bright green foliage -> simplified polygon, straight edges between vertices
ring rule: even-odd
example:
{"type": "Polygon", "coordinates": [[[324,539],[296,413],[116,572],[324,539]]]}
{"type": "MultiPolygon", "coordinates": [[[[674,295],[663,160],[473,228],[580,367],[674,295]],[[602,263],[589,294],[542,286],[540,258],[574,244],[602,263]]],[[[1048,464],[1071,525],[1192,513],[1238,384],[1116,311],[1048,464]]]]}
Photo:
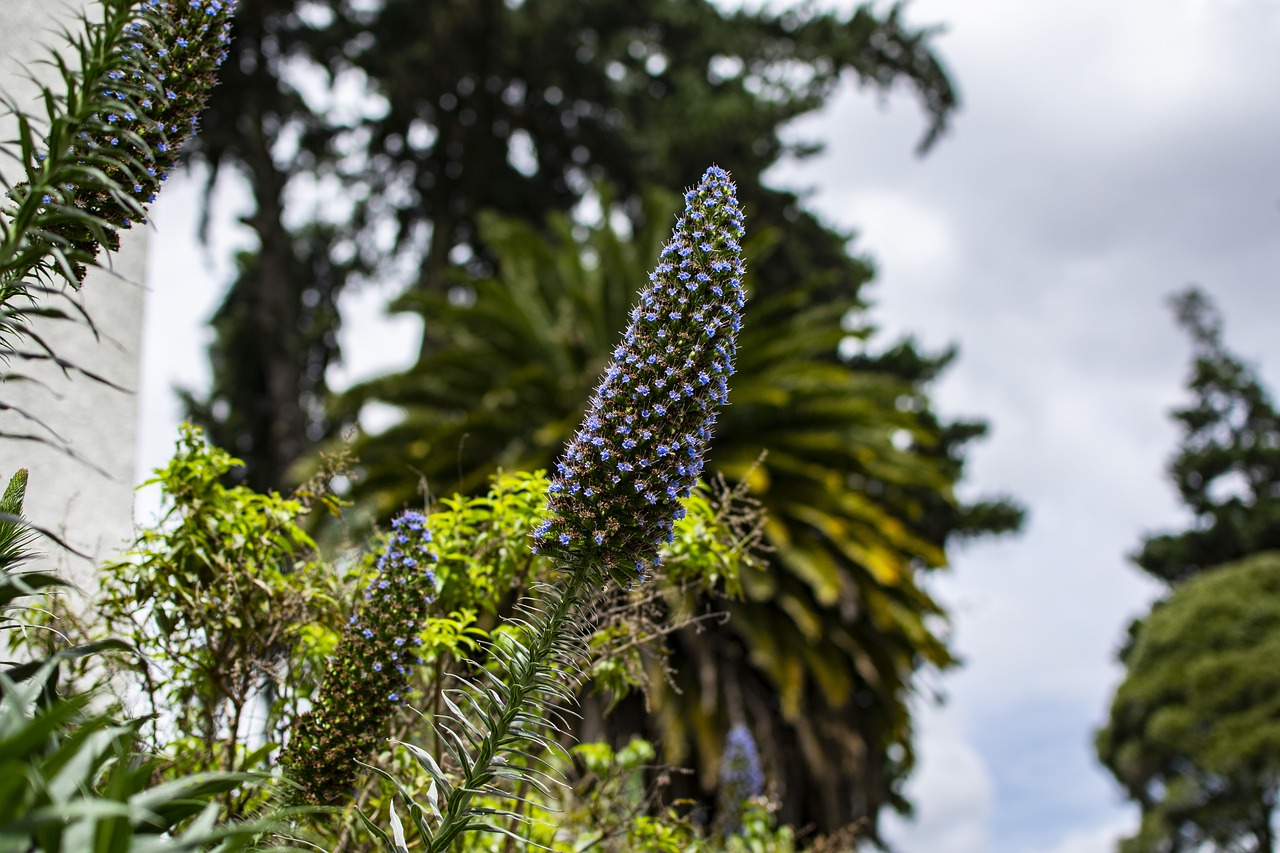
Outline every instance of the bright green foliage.
{"type": "Polygon", "coordinates": [[[1193,288],[1172,300],[1180,324],[1192,339],[1195,355],[1188,387],[1193,395],[1192,403],[1173,412],[1184,433],[1181,444],[1168,469],[1181,498],[1194,515],[1194,522],[1185,531],[1148,536],[1133,560],[1145,571],[1173,585],[1204,570],[1263,550],[1280,548],[1280,413],[1255,368],[1227,350],[1223,342],[1222,318],[1205,294],[1193,288]]]}
{"type": "Polygon", "coordinates": [[[440,499],[428,519],[438,560],[435,570],[437,582],[437,608],[441,613],[465,610],[494,615],[515,590],[524,588],[543,568],[528,546],[533,530],[545,509],[549,481],[542,473],[498,472],[491,477],[487,491],[476,498],[458,494],[440,499]]]}
{"type": "Polygon", "coordinates": [[[198,429],[184,425],[173,460],[147,483],[160,485],[166,500],[166,513],[156,528],[143,530],[126,558],[102,567],[101,614],[156,664],[156,671],[144,674],[149,701],[183,740],[176,756],[181,770],[245,769],[266,756],[248,752],[238,737],[246,716],[264,696],[268,707],[257,736],[269,746],[277,742],[298,700],[312,692],[321,662],[300,643],[321,638],[300,629],[312,622],[335,629],[336,609],[331,602],[334,580],[317,561],[311,539],[299,525],[305,509],[300,501],[223,485],[223,478],[239,462],[224,451],[207,445],[198,429]]]}
{"type": "MultiPolygon", "coordinates": [[[[476,498],[456,495],[438,500],[428,518],[433,547],[439,558],[434,568],[437,582],[437,612],[480,612],[493,615],[517,592],[525,589],[546,571],[547,561],[533,554],[528,546],[534,528],[545,514],[549,481],[543,471],[493,473],[486,492],[476,498]]],[[[741,594],[740,573],[756,564],[751,529],[757,518],[741,500],[741,495],[714,494],[703,487],[684,500],[685,516],[675,524],[675,539],[662,547],[662,576],[676,588],[722,589],[731,597],[741,594]]]]}
{"type": "MultiPolygon", "coordinates": [[[[794,853],[798,849],[792,829],[779,825],[767,802],[758,798],[745,804],[740,832],[728,840],[710,833],[681,810],[659,806],[672,769],[653,764],[656,753],[651,743],[635,738],[617,750],[601,742],[581,743],[553,760],[547,769],[567,780],[563,785],[549,786],[545,792],[530,787],[520,808],[523,831],[529,843],[516,845],[503,833],[470,833],[460,836],[451,849],[457,853],[506,853],[540,847],[559,853],[595,850],[607,853],[794,853]]],[[[497,799],[479,798],[482,807],[497,808],[500,804],[497,799]]],[[[385,836],[386,849],[394,850],[394,831],[385,836]]],[[[403,811],[403,799],[383,811],[403,811]]],[[[834,852],[854,849],[850,846],[820,848],[834,852]]],[[[412,839],[412,830],[405,827],[405,842],[412,839]]]]}
{"type": "Polygon", "coordinates": [[[1276,848],[1272,825],[1280,795],[1280,595],[1280,552],[1266,552],[1229,565],[1208,569],[1177,587],[1138,627],[1123,658],[1128,672],[1113,701],[1109,722],[1097,735],[1097,755],[1144,811],[1141,830],[1120,847],[1126,853],[1170,853],[1211,848],[1268,853],[1276,848]]]}
{"type": "MultiPolygon", "coordinates": [[[[431,718],[451,711],[441,689],[456,687],[458,674],[472,679],[493,662],[486,657],[486,639],[512,649],[529,643],[528,625],[497,619],[514,599],[536,593],[551,568],[548,559],[531,554],[528,545],[532,528],[544,517],[548,482],[543,472],[495,474],[485,495],[472,498],[457,496],[440,500],[428,517],[433,549],[441,556],[435,565],[437,597],[431,608],[436,615],[428,616],[420,634],[423,663],[411,692],[411,704],[431,718]]],[[[753,565],[758,514],[741,496],[701,488],[683,503],[687,514],[675,527],[675,540],[664,547],[658,579],[625,595],[617,591],[593,601],[593,620],[583,665],[589,667],[593,687],[603,692],[603,701],[613,702],[636,691],[647,691],[662,677],[666,638],[677,628],[707,619],[708,613],[684,608],[681,593],[695,596],[720,589],[731,595],[740,590],[738,575],[753,565]]],[[[388,752],[383,748],[360,759],[392,774],[408,798],[424,803],[432,778],[408,749],[388,752]]],[[[422,725],[417,714],[398,714],[369,732],[374,740],[420,738],[422,725]]],[[[313,824],[322,846],[351,835],[354,812],[348,808],[335,824],[313,824]]],[[[353,789],[354,799],[385,815],[388,803],[366,783],[353,789]]],[[[372,568],[372,554],[351,569],[346,580],[355,583],[372,568]]],[[[434,756],[446,748],[442,740],[430,737],[423,745],[434,756]]]]}
{"type": "MultiPolygon", "coordinates": [[[[668,762],[693,764],[701,774],[683,793],[709,796],[732,702],[746,701],[756,720],[771,720],[772,763],[783,792],[783,820],[834,830],[898,799],[900,783],[912,761],[908,698],[920,666],[949,667],[953,658],[933,629],[941,610],[920,585],[921,570],[941,566],[952,536],[1016,528],[1021,512],[1007,503],[958,504],[950,490],[963,471],[963,443],[982,432],[982,425],[942,423],[929,407],[924,384],[940,367],[909,350],[892,354],[894,370],[878,371],[870,358],[853,367],[836,358],[855,300],[824,298],[825,279],[794,280],[786,294],[753,300],[748,310],[730,405],[721,415],[709,465],[750,488],[767,512],[766,538],[778,552],[771,560],[742,574],[747,600],[729,604],[730,622],[673,636],[676,692],[656,684],[655,716],[639,731],[665,747],[668,762]],[[886,758],[894,743],[904,748],[900,763],[886,758]],[[719,661],[717,667],[680,665],[688,661],[719,661]],[[782,749],[804,760],[782,762],[782,749]]],[[[643,209],[644,228],[626,240],[607,224],[592,226],[579,241],[567,219],[552,218],[549,239],[527,224],[495,216],[481,217],[482,237],[498,273],[461,288],[454,299],[414,293],[399,304],[440,324],[434,348],[413,369],[356,388],[344,402],[353,412],[368,398],[402,407],[403,421],[356,444],[363,470],[354,499],[378,516],[411,500],[422,475],[428,483],[477,490],[495,466],[537,467],[551,462],[572,432],[616,336],[626,326],[628,300],[643,287],[676,201],[653,194],[643,209]]],[[[762,266],[775,244],[760,237],[744,245],[750,270],[762,266]]],[[[690,593],[682,606],[697,611],[697,596],[690,593]]]]}
{"type": "MultiPolygon", "coordinates": [[[[724,599],[741,597],[741,574],[758,566],[759,513],[739,495],[700,488],[682,502],[686,515],[676,523],[674,540],[661,548],[660,584],[597,602],[597,619],[590,637],[591,683],[614,703],[635,691],[661,690],[655,683],[663,677],[664,639],[676,625],[700,621],[704,615],[694,604],[700,596],[711,595],[721,607],[724,599]]],[[[548,570],[549,562],[528,549],[533,530],[544,516],[549,482],[543,473],[516,473],[494,474],[488,493],[471,499],[458,495],[440,500],[428,519],[439,561],[435,567],[438,595],[434,608],[451,615],[427,619],[423,656],[440,674],[450,662],[463,660],[476,652],[476,640],[488,636],[481,624],[491,625],[509,603],[530,590],[548,570]]],[[[509,625],[498,625],[500,633],[515,630],[509,625]]]]}

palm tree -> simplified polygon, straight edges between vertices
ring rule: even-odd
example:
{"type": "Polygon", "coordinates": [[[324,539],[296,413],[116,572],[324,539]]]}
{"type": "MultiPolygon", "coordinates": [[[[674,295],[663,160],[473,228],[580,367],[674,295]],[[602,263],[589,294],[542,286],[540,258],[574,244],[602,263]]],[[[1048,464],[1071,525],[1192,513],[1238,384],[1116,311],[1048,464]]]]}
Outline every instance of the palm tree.
{"type": "MultiPolygon", "coordinates": [[[[832,281],[814,277],[748,305],[729,406],[720,421],[708,466],[745,484],[767,512],[765,535],[772,554],[744,582],[741,599],[716,603],[732,616],[724,625],[681,632],[672,639],[674,681],[656,679],[649,712],[637,696],[597,723],[618,739],[638,732],[664,743],[666,760],[698,768],[685,793],[705,797],[713,787],[725,733],[737,720],[751,723],[770,777],[783,797],[782,820],[829,830],[866,818],[872,835],[880,806],[907,807],[899,789],[913,762],[909,701],[922,668],[944,669],[956,663],[938,629],[946,615],[920,583],[923,575],[946,564],[945,546],[955,535],[1008,531],[1019,524],[1022,512],[1007,501],[960,505],[951,491],[963,468],[962,444],[982,431],[981,424],[942,424],[932,412],[923,384],[950,358],[926,359],[908,345],[889,352],[883,364],[863,355],[856,369],[838,355],[842,342],[867,336],[844,325],[863,308],[853,297],[832,298],[832,281]]],[[[423,480],[432,492],[478,491],[495,469],[549,467],[579,420],[583,408],[668,232],[677,199],[650,192],[628,237],[605,217],[591,228],[554,216],[543,232],[521,221],[490,215],[480,218],[481,237],[494,262],[493,275],[473,281],[459,272],[443,297],[415,291],[396,306],[431,318],[439,344],[409,370],[353,389],[338,404],[349,419],[371,400],[398,407],[404,415],[394,426],[356,441],[361,466],[355,500],[377,519],[418,500],[423,480]]],[[[746,244],[749,271],[779,244],[778,234],[758,233],[746,244]]]]}

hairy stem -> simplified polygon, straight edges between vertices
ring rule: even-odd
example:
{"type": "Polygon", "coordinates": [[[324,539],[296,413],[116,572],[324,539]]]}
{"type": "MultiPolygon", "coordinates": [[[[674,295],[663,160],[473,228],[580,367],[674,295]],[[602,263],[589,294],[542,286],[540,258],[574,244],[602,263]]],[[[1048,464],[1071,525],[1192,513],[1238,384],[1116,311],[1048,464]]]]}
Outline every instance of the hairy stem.
{"type": "Polygon", "coordinates": [[[471,827],[475,815],[469,809],[475,795],[484,791],[494,780],[499,750],[507,740],[519,715],[530,710],[534,702],[539,677],[556,665],[556,649],[567,623],[579,603],[589,572],[580,567],[569,572],[553,588],[551,607],[534,625],[534,632],[525,649],[514,654],[512,665],[503,680],[507,686],[502,705],[493,716],[492,726],[477,746],[464,773],[463,783],[452,790],[446,802],[439,827],[425,847],[431,853],[443,853],[457,836],[471,827]]]}

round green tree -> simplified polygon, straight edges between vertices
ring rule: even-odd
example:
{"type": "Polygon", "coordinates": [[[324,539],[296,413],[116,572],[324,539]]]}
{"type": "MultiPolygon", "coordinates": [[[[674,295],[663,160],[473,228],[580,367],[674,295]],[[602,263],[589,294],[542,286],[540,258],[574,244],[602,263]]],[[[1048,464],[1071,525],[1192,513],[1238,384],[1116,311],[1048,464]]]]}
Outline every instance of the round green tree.
{"type": "Polygon", "coordinates": [[[1274,851],[1273,821],[1280,782],[1280,552],[1267,552],[1204,572],[1184,583],[1135,628],[1131,643],[1122,656],[1129,672],[1115,695],[1108,724],[1097,735],[1098,756],[1143,810],[1140,832],[1120,845],[1123,852],[1200,850],[1204,844],[1226,851],[1274,851]]]}

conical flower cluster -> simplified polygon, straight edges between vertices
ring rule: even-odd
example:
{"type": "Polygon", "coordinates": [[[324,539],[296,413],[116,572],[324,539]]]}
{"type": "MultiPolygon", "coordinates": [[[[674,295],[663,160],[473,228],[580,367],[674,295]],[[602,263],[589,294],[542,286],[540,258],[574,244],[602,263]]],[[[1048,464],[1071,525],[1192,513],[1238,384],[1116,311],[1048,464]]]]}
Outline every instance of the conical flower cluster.
{"type": "Polygon", "coordinates": [[[585,419],[570,442],[551,485],[550,516],[535,532],[535,550],[568,564],[598,567],[624,586],[643,579],[683,511],[677,500],[688,495],[700,476],[719,407],[726,404],[745,298],[741,244],[745,226],[733,183],[726,171],[713,166],[685,196],[686,208],[630,316],[629,326],[591,399],[585,419]]]}
{"type": "Polygon", "coordinates": [[[718,801],[719,809],[718,820],[725,835],[731,835],[739,831],[746,802],[764,793],[765,780],[757,746],[749,728],[745,724],[737,723],[729,730],[722,755],[719,776],[718,801]]]}
{"type": "MultiPolygon", "coordinates": [[[[234,0],[140,0],[116,59],[101,78],[86,82],[100,93],[103,101],[93,129],[81,132],[73,147],[83,161],[97,166],[111,182],[100,186],[68,185],[48,193],[42,198],[45,204],[72,205],[117,228],[131,227],[130,211],[115,198],[113,190],[125,193],[141,208],[153,202],[160,186],[174,166],[180,147],[195,133],[199,116],[216,81],[217,68],[225,61],[231,34],[234,0]]],[[[88,228],[65,222],[52,230],[91,258],[99,246],[88,228]]],[[[116,249],[118,241],[109,232],[107,249],[116,249]]],[[[77,264],[75,273],[82,280],[85,267],[77,264]]]]}
{"type": "Polygon", "coordinates": [[[410,511],[394,520],[390,536],[376,563],[377,571],[368,584],[359,614],[351,617],[314,703],[313,710],[298,719],[284,762],[301,788],[300,800],[313,803],[331,803],[345,794],[353,784],[358,765],[385,735],[386,721],[394,706],[404,703],[412,667],[420,664],[420,632],[436,588],[432,568],[437,558],[428,545],[431,539],[425,515],[410,511]]]}

